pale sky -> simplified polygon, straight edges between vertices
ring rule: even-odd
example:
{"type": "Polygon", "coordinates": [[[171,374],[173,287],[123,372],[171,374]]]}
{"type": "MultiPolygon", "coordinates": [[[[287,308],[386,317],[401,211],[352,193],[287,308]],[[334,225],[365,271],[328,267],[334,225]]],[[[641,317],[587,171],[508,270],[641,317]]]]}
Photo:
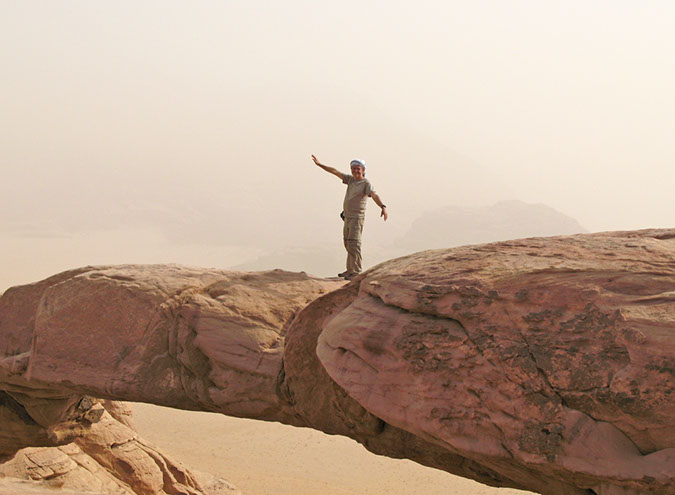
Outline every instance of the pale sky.
{"type": "Polygon", "coordinates": [[[317,241],[339,242],[340,227],[334,223],[344,191],[338,180],[312,165],[310,154],[346,172],[351,158],[362,157],[368,163],[367,175],[389,207],[391,218],[385,227],[370,209],[368,229],[383,243],[406,230],[412,220],[426,210],[451,205],[488,205],[505,198],[545,204],[575,219],[591,231],[675,226],[675,1],[600,0],[346,1],[64,1],[0,0],[0,167],[0,252],[6,264],[0,290],[71,267],[94,263],[167,262],[228,266],[242,261],[251,250],[317,241]]]}

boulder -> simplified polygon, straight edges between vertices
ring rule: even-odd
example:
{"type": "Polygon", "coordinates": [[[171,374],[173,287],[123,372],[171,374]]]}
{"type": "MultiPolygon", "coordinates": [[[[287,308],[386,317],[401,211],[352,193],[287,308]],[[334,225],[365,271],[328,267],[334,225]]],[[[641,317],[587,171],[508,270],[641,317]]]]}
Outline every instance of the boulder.
{"type": "Polygon", "coordinates": [[[675,471],[675,399],[672,394],[675,347],[675,231],[648,231],[520,240],[445,250],[427,251],[382,264],[355,281],[348,303],[326,316],[318,339],[317,356],[329,376],[365,409],[385,422],[475,461],[526,488],[545,493],[572,493],[590,489],[598,493],[666,493],[672,490],[675,471]]]}
{"type": "MultiPolygon", "coordinates": [[[[72,442],[50,447],[27,447],[16,452],[11,459],[0,465],[0,477],[5,479],[9,493],[30,493],[35,490],[59,488],[67,493],[103,493],[111,495],[144,495],[180,493],[186,495],[236,495],[241,493],[222,479],[216,481],[191,472],[178,462],[168,457],[146,442],[134,430],[116,418],[129,419],[132,410],[126,404],[108,401],[101,402],[84,397],[79,407],[89,407],[82,414],[79,435],[68,435],[72,442]],[[19,480],[23,480],[29,484],[15,485],[19,480]]],[[[60,443],[58,433],[61,426],[57,423],[52,428],[57,432],[51,443],[60,443]]],[[[0,495],[3,491],[4,483],[0,482],[0,495]]]]}
{"type": "Polygon", "coordinates": [[[88,267],[59,274],[44,281],[8,290],[0,299],[0,419],[0,458],[12,459],[0,469],[7,476],[42,481],[51,485],[103,490],[107,493],[176,493],[197,494],[236,493],[224,480],[212,479],[201,483],[187,470],[148,445],[134,432],[130,410],[115,401],[92,399],[88,393],[102,399],[124,398],[189,409],[221,411],[230,408],[240,415],[265,418],[268,410],[282,410],[275,388],[282,357],[282,334],[296,312],[320,295],[345,284],[282,271],[253,274],[164,266],[88,267]]]}

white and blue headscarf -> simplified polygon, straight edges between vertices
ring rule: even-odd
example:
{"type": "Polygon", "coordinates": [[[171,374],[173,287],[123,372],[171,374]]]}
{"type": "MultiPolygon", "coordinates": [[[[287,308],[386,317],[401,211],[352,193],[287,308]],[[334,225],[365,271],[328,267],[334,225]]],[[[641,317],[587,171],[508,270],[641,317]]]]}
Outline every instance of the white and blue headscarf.
{"type": "Polygon", "coordinates": [[[355,159],[350,162],[350,167],[353,166],[361,166],[365,170],[366,167],[365,162],[364,160],[359,159],[355,159]]]}

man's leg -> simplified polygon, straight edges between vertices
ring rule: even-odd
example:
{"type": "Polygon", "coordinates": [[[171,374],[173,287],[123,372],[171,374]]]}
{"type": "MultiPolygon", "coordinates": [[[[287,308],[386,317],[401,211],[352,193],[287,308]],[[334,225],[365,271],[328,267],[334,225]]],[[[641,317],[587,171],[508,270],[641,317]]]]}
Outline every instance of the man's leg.
{"type": "Polygon", "coordinates": [[[346,265],[347,271],[347,276],[353,274],[359,274],[362,270],[361,237],[364,220],[363,218],[345,218],[344,237],[344,244],[347,251],[347,261],[346,265]]]}
{"type": "Polygon", "coordinates": [[[350,273],[350,262],[348,241],[349,233],[349,225],[348,223],[349,219],[345,218],[343,220],[343,243],[345,248],[347,252],[346,267],[346,271],[338,274],[338,276],[343,277],[350,273]]]}

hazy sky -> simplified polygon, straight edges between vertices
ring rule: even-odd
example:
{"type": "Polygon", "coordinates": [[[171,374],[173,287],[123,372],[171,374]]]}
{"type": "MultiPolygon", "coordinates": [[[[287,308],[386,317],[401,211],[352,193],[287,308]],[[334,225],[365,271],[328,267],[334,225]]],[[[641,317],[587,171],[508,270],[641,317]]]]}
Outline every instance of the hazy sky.
{"type": "MultiPolygon", "coordinates": [[[[103,262],[169,261],[236,264],[253,248],[288,239],[322,240],[340,227],[332,224],[345,191],[337,180],[313,166],[309,154],[346,171],[350,158],[366,158],[369,177],[391,211],[390,223],[369,228],[399,236],[417,214],[440,206],[462,204],[486,205],[505,198],[544,203],[572,217],[591,231],[675,226],[675,1],[600,0],[346,1],[18,1],[1,0],[0,5],[0,243],[7,270],[27,274],[37,262],[47,274],[69,266],[103,262]],[[163,251],[145,235],[176,241],[163,251]]],[[[375,225],[376,211],[370,210],[370,225],[375,225]]]]}

